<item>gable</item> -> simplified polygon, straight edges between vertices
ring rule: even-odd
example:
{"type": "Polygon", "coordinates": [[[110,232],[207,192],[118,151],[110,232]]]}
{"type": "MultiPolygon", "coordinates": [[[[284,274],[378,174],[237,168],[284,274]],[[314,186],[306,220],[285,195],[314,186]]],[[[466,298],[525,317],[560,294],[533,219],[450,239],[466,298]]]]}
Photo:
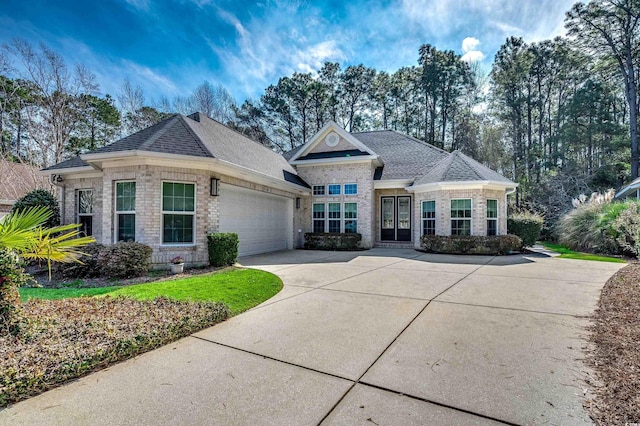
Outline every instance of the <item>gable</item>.
{"type": "Polygon", "coordinates": [[[304,145],[291,157],[290,161],[293,165],[302,162],[312,160],[325,160],[358,157],[369,158],[378,156],[375,152],[343,129],[334,122],[330,121],[308,142],[304,145]]]}

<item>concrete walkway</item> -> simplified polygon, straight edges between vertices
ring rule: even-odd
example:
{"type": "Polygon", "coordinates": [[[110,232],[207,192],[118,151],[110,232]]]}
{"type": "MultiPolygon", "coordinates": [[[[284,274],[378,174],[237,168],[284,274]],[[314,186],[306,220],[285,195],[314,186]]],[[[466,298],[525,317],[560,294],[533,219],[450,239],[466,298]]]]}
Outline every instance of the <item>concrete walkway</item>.
{"type": "Polygon", "coordinates": [[[552,258],[542,255],[500,257],[428,255],[411,250],[378,249],[351,253],[292,251],[241,259],[243,265],[271,271],[281,277],[286,285],[278,295],[248,312],[179,341],[0,411],[0,424],[13,425],[78,424],[125,425],[216,424],[330,425],[519,424],[589,424],[589,419],[582,407],[588,371],[581,361],[584,356],[586,316],[593,312],[604,282],[623,265],[552,258]]]}

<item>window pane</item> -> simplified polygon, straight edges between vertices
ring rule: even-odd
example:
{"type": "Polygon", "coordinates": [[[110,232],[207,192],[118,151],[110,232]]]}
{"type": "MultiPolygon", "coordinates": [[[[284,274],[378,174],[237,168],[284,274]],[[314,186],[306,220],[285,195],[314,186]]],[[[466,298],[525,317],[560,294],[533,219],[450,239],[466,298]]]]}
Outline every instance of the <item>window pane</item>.
{"type": "Polygon", "coordinates": [[[423,220],[423,235],[435,235],[435,219],[425,219],[427,220],[423,220]]]}
{"type": "Polygon", "coordinates": [[[340,233],[340,220],[329,220],[329,232],[332,233],[340,233]]]}
{"type": "Polygon", "coordinates": [[[345,195],[356,195],[357,193],[357,184],[345,184],[344,187],[345,187],[344,190],[345,195]]]}
{"type": "Polygon", "coordinates": [[[382,198],[383,208],[383,222],[382,227],[385,229],[390,229],[394,228],[394,198],[382,198]]]}
{"type": "Polygon", "coordinates": [[[78,213],[83,214],[93,214],[93,190],[78,190],[78,213]]]}
{"type": "Polygon", "coordinates": [[[487,235],[490,236],[497,235],[497,220],[487,220],[487,235]]]}
{"type": "Polygon", "coordinates": [[[116,182],[116,211],[135,211],[136,182],[116,182]]]}
{"type": "Polygon", "coordinates": [[[322,185],[314,185],[313,188],[313,195],[325,195],[325,187],[322,185]]]}
{"type": "Polygon", "coordinates": [[[410,199],[407,197],[398,197],[398,229],[410,229],[410,199]]]}
{"type": "Polygon", "coordinates": [[[357,203],[345,203],[344,206],[344,215],[345,219],[357,219],[357,203]]]}
{"type": "Polygon", "coordinates": [[[457,219],[455,220],[451,220],[451,235],[471,235],[471,221],[467,219],[457,219]]]}
{"type": "Polygon", "coordinates": [[[426,219],[427,218],[435,218],[435,201],[424,201],[422,204],[422,217],[426,219]]]}
{"type": "Polygon", "coordinates": [[[118,214],[118,228],[117,241],[135,241],[135,214],[118,214]]]}
{"type": "Polygon", "coordinates": [[[166,214],[163,217],[164,228],[163,226],[163,243],[193,243],[193,225],[194,215],[166,214]]]}
{"type": "Polygon", "coordinates": [[[337,184],[330,184],[332,185],[328,185],[328,191],[329,195],[340,195],[341,191],[340,192],[341,185],[337,184]]]}
{"type": "Polygon", "coordinates": [[[325,216],[325,206],[324,204],[320,204],[314,203],[313,206],[313,218],[322,218],[322,220],[325,216]]]}
{"type": "Polygon", "coordinates": [[[323,220],[314,220],[313,223],[313,232],[318,233],[324,233],[325,231],[325,221],[323,220]]]}
{"type": "Polygon", "coordinates": [[[191,212],[195,211],[195,184],[176,183],[166,182],[163,185],[163,211],[172,212],[191,212]]]}
{"type": "Polygon", "coordinates": [[[487,200],[487,218],[496,218],[498,217],[498,213],[497,200],[487,200]]]}
{"type": "Polygon", "coordinates": [[[347,233],[357,233],[357,220],[345,220],[345,228],[344,232],[347,233]]]}
{"type": "Polygon", "coordinates": [[[462,200],[451,200],[451,218],[471,218],[471,199],[464,199],[462,200]]]}
{"type": "Polygon", "coordinates": [[[91,216],[80,216],[79,218],[80,228],[80,232],[87,236],[91,236],[92,234],[92,223],[93,217],[91,216]]]}
{"type": "Polygon", "coordinates": [[[340,219],[341,215],[341,211],[340,207],[341,207],[340,203],[328,203],[329,217],[329,218],[336,219],[340,219]]]}

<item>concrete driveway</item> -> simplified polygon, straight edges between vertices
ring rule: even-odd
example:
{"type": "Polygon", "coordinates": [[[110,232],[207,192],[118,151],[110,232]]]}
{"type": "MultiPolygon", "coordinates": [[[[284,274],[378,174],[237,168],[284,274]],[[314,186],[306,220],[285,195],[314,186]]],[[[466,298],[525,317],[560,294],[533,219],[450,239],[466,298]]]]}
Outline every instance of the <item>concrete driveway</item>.
{"type": "Polygon", "coordinates": [[[583,424],[591,422],[582,407],[589,372],[580,360],[584,357],[586,316],[593,312],[604,282],[623,265],[552,258],[542,255],[500,257],[428,255],[411,250],[378,249],[362,252],[291,251],[240,259],[243,265],[271,271],[281,277],[286,285],[278,295],[252,310],[182,340],[0,411],[0,424],[125,424],[314,425],[497,424],[583,424]]]}

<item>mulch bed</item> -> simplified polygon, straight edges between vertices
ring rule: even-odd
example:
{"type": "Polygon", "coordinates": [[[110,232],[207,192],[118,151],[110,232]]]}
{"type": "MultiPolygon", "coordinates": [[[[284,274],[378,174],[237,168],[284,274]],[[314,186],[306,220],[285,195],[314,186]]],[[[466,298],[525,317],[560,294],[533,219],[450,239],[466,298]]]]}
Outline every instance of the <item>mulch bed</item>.
{"type": "Polygon", "coordinates": [[[89,297],[58,300],[30,300],[21,306],[24,318],[19,334],[15,335],[0,332],[0,407],[34,395],[119,361],[130,358],[173,341],[224,320],[231,314],[225,304],[209,302],[184,302],[161,298],[149,302],[120,297],[90,298],[89,297]]]}
{"type": "Polygon", "coordinates": [[[593,323],[590,327],[590,339],[593,350],[587,354],[586,361],[596,374],[595,383],[590,383],[594,391],[594,398],[586,401],[585,406],[594,421],[598,424],[606,425],[640,423],[640,263],[633,263],[620,270],[607,282],[602,292],[598,308],[594,314],[593,323]]]}

